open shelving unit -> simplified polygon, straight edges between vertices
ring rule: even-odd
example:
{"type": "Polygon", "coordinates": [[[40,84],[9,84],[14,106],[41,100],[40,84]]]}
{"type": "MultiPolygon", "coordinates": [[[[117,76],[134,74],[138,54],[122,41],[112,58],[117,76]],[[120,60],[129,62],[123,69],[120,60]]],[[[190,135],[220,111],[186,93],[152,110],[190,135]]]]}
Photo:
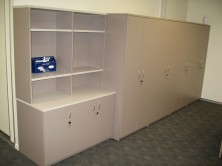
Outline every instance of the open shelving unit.
{"type": "MultiPolygon", "coordinates": [[[[22,57],[21,60],[27,61],[27,66],[24,66],[24,70],[16,75],[26,75],[26,81],[28,81],[27,85],[24,85],[24,88],[30,88],[25,94],[19,93],[18,98],[31,104],[34,104],[40,108],[44,108],[40,104],[46,105],[45,104],[54,100],[54,104],[47,104],[54,107],[59,106],[60,102],[55,99],[64,100],[65,103],[74,102],[79,99],[72,97],[77,94],[81,94],[81,89],[86,95],[87,93],[91,96],[97,97],[97,93],[91,93],[95,91],[103,90],[102,80],[103,75],[102,75],[104,66],[103,65],[105,34],[105,14],[96,14],[56,10],[36,8],[28,8],[23,10],[29,17],[29,21],[25,23],[27,37],[28,52],[21,52],[22,57]],[[39,73],[31,73],[31,63],[30,61],[32,57],[41,57],[44,56],[54,56],[57,62],[57,68],[55,72],[39,73]],[[88,92],[84,90],[89,88],[88,92]]],[[[21,81],[21,87],[23,84],[21,81]]]]}

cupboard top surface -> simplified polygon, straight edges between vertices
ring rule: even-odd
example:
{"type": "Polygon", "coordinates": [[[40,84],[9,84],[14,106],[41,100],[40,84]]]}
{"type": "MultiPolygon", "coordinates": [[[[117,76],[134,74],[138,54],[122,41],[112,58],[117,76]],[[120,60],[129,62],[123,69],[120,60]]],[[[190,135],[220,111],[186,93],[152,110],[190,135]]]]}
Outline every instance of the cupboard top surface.
{"type": "Polygon", "coordinates": [[[135,16],[147,18],[156,19],[164,20],[169,21],[173,21],[185,23],[196,24],[207,26],[211,26],[210,25],[198,23],[192,22],[188,22],[184,21],[176,20],[167,19],[158,17],[148,16],[141,15],[137,14],[129,13],[104,13],[100,12],[84,11],[76,10],[72,9],[56,8],[51,7],[35,6],[29,5],[26,5],[22,6],[14,6],[15,10],[17,8],[29,8],[39,10],[37,9],[42,10],[46,10],[63,11],[78,13],[93,14],[106,15],[110,15],[112,14],[117,15],[115,14],[119,15],[122,15],[135,16]]]}
{"type": "Polygon", "coordinates": [[[123,15],[128,16],[141,17],[149,19],[163,20],[168,21],[174,22],[178,22],[190,24],[195,24],[205,26],[209,26],[209,27],[211,26],[207,24],[203,24],[194,22],[183,21],[170,19],[163,18],[150,16],[141,15],[128,13],[107,13],[107,15],[120,15],[125,16],[123,15]]]}
{"type": "Polygon", "coordinates": [[[61,8],[50,7],[40,6],[27,5],[24,5],[20,6],[14,6],[14,8],[29,8],[34,9],[45,10],[49,10],[62,11],[73,12],[91,14],[95,14],[106,15],[106,13],[100,12],[84,11],[71,9],[61,8]]]}
{"type": "Polygon", "coordinates": [[[82,88],[77,88],[73,89],[73,93],[72,96],[58,91],[50,93],[49,92],[37,95],[33,101],[33,104],[29,104],[19,99],[17,99],[17,100],[26,104],[30,105],[35,108],[42,112],[45,112],[60,108],[61,108],[75,104],[81,103],[87,101],[88,101],[115,94],[117,92],[109,91],[104,89],[89,87],[80,87],[82,88]]]}

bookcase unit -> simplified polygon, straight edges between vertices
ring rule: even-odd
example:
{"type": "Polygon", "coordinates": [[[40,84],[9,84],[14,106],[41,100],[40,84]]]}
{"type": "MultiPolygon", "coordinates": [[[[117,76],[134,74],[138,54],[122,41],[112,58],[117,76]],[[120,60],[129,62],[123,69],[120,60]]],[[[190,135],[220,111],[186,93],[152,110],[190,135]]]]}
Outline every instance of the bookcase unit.
{"type": "Polygon", "coordinates": [[[19,147],[20,151],[39,165],[49,165],[65,158],[112,137],[112,132],[114,114],[115,100],[115,92],[103,88],[103,65],[105,34],[105,15],[101,14],[95,14],[49,9],[45,9],[34,7],[14,8],[15,58],[16,80],[16,88],[18,108],[18,121],[19,147]],[[54,56],[57,62],[57,71],[37,74],[31,73],[31,57],[54,56]]]}

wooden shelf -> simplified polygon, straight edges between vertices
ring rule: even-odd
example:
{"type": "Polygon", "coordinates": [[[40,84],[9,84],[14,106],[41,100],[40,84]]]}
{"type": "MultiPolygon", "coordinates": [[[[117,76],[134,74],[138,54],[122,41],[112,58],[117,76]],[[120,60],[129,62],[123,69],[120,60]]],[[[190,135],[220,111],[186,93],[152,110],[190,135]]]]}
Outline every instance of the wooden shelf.
{"type": "Polygon", "coordinates": [[[74,67],[73,70],[73,74],[71,75],[77,75],[90,73],[101,72],[104,70],[100,68],[97,68],[89,66],[85,66],[83,67],[74,67]]]}
{"type": "Polygon", "coordinates": [[[49,79],[63,77],[67,76],[71,76],[71,73],[66,71],[60,70],[53,72],[40,73],[32,74],[32,81],[36,81],[49,79]]]}
{"type": "Polygon", "coordinates": [[[56,109],[61,108],[75,104],[80,103],[94,99],[95,99],[113,94],[115,94],[115,92],[112,92],[104,89],[91,87],[87,87],[83,86],[84,87],[78,87],[73,89],[73,91],[72,95],[68,95],[64,93],[57,91],[55,91],[44,93],[39,94],[34,96],[32,105],[39,110],[43,112],[44,112],[56,109]]]}
{"type": "Polygon", "coordinates": [[[73,32],[73,30],[71,29],[43,29],[33,28],[32,27],[31,32],[73,32]]]}
{"type": "Polygon", "coordinates": [[[31,32],[70,32],[85,33],[105,33],[105,31],[103,30],[82,30],[78,29],[80,30],[65,29],[43,29],[37,28],[33,28],[32,27],[31,32]]]}
{"type": "Polygon", "coordinates": [[[73,32],[82,33],[105,33],[105,31],[103,30],[73,30],[73,32]]]}

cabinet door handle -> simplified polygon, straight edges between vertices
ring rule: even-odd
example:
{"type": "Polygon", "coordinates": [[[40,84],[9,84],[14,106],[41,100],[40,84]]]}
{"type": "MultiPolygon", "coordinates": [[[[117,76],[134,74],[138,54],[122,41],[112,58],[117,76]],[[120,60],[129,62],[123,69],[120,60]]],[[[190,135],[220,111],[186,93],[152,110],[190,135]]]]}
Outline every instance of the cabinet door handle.
{"type": "Polygon", "coordinates": [[[168,64],[167,69],[168,75],[170,71],[170,64],[169,66],[168,64]]]}
{"type": "Polygon", "coordinates": [[[138,80],[140,78],[141,74],[140,70],[138,70],[138,80]]]}
{"type": "Polygon", "coordinates": [[[94,112],[96,107],[94,103],[93,108],[93,110],[94,112]]]}
{"type": "Polygon", "coordinates": [[[167,66],[165,64],[164,69],[164,73],[167,74],[168,72],[167,66]]]}
{"type": "Polygon", "coordinates": [[[185,62],[184,67],[184,69],[187,73],[188,69],[188,62],[185,62]]]}
{"type": "Polygon", "coordinates": [[[69,120],[71,117],[71,111],[69,114],[69,120]]]}
{"type": "Polygon", "coordinates": [[[146,71],[142,70],[142,80],[144,78],[145,72],[146,71]]]}
{"type": "Polygon", "coordinates": [[[201,59],[199,59],[198,63],[199,61],[199,68],[202,69],[203,65],[203,60],[201,59]]]}
{"type": "Polygon", "coordinates": [[[99,102],[98,111],[101,107],[101,102],[99,102]]]}

